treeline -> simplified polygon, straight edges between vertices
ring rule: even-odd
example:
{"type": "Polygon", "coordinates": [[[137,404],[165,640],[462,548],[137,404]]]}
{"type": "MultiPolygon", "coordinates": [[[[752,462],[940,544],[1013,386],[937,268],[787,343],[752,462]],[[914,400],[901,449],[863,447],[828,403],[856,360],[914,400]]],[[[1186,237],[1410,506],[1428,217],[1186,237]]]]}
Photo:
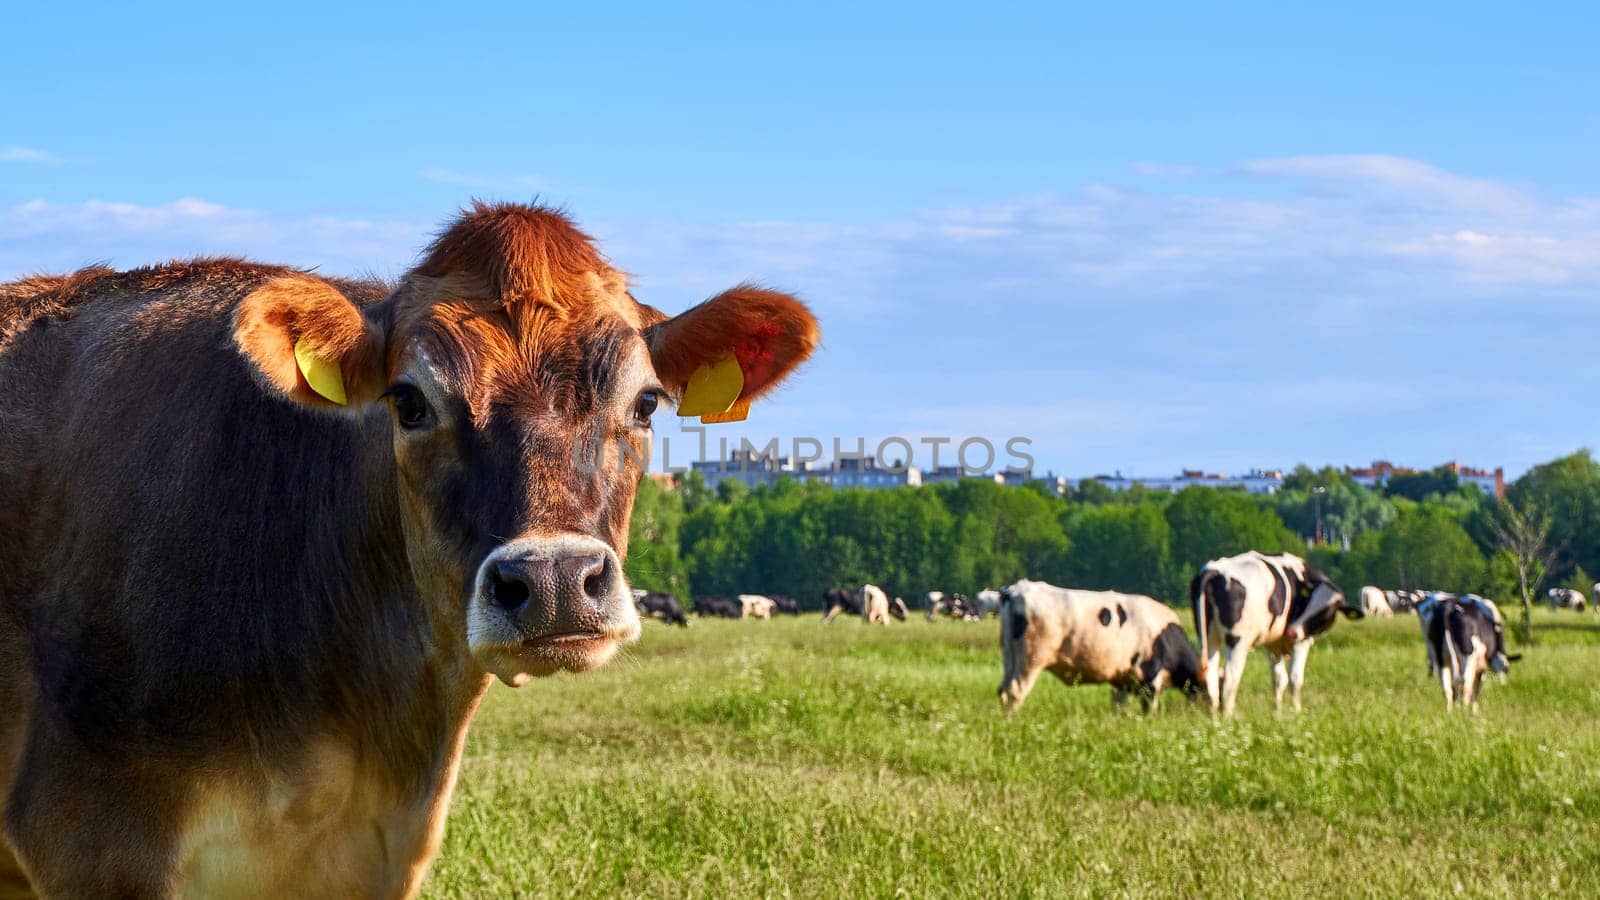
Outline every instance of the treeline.
{"type": "Polygon", "coordinates": [[[1251,549],[1304,554],[1353,594],[1361,585],[1474,591],[1511,600],[1518,592],[1517,564],[1494,525],[1508,506],[1549,525],[1545,549],[1535,573],[1544,587],[1562,585],[1592,589],[1591,573],[1600,573],[1600,466],[1586,449],[1535,468],[1510,486],[1503,505],[1445,469],[1396,477],[1381,490],[1368,490],[1335,468],[1294,470],[1276,496],[1253,495],[1239,491],[1194,486],[1175,494],[1136,489],[1119,493],[1089,480],[1061,498],[1037,486],[1006,487],[978,478],[937,486],[879,490],[846,489],[789,481],[753,491],[727,480],[712,491],[695,476],[671,490],[645,479],[636,502],[627,570],[635,585],[684,596],[782,592],[815,609],[827,587],[873,582],[910,601],[929,590],[972,592],[1029,577],[1069,586],[1145,593],[1176,605],[1186,601],[1189,577],[1207,560],[1251,549]],[[1314,546],[1319,510],[1323,543],[1314,546]]]}

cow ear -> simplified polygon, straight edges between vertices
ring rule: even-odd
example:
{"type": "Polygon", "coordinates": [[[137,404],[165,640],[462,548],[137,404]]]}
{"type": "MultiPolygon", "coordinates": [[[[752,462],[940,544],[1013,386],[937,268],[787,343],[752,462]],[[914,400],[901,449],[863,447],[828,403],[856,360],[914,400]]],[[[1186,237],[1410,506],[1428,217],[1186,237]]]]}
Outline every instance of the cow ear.
{"type": "Polygon", "coordinates": [[[383,332],[365,317],[357,305],[326,282],[309,275],[289,275],[273,279],[243,298],[235,314],[234,341],[268,386],[301,404],[326,409],[355,408],[375,400],[384,389],[383,332]]]}
{"type": "Polygon", "coordinates": [[[654,367],[665,388],[678,400],[680,416],[700,415],[703,422],[736,421],[744,419],[752,402],[773,389],[812,354],[820,337],[817,322],[806,306],[790,295],[746,285],[724,292],[679,315],[650,325],[645,332],[654,367]]]}

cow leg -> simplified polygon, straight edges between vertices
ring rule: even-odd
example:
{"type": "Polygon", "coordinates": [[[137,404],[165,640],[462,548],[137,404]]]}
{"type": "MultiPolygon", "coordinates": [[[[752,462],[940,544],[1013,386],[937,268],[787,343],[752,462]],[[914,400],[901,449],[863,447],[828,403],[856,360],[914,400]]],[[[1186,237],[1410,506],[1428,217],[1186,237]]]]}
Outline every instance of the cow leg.
{"type": "Polygon", "coordinates": [[[1289,684],[1288,663],[1288,657],[1272,653],[1272,675],[1274,690],[1274,710],[1281,712],[1284,693],[1289,684]]]}
{"type": "Polygon", "coordinates": [[[1147,714],[1159,711],[1159,698],[1161,690],[1166,687],[1170,677],[1166,670],[1162,670],[1148,683],[1141,682],[1137,688],[1141,702],[1142,711],[1147,714]]]}
{"type": "Polygon", "coordinates": [[[842,607],[838,605],[832,605],[826,611],[822,619],[823,623],[831,623],[841,610],[842,607]]]}
{"type": "Polygon", "coordinates": [[[1486,665],[1486,651],[1474,637],[1472,651],[1462,661],[1462,669],[1460,683],[1462,703],[1474,713],[1478,712],[1478,692],[1486,665]]]}
{"type": "Polygon", "coordinates": [[[1302,708],[1302,694],[1306,667],[1310,650],[1314,643],[1315,638],[1307,638],[1293,645],[1290,667],[1291,700],[1294,710],[1298,713],[1302,708]]]}
{"type": "Polygon", "coordinates": [[[1236,707],[1236,699],[1250,650],[1249,645],[1243,641],[1239,641],[1227,648],[1222,688],[1222,713],[1224,717],[1232,717],[1236,707]]]}
{"type": "Polygon", "coordinates": [[[1218,710],[1220,699],[1220,684],[1222,672],[1222,655],[1220,650],[1213,650],[1205,661],[1204,681],[1207,694],[1213,713],[1218,710]]]}
{"type": "Polygon", "coordinates": [[[1113,685],[1111,691],[1111,699],[1113,708],[1119,710],[1126,708],[1128,700],[1128,691],[1121,687],[1113,685]]]}
{"type": "Polygon", "coordinates": [[[1015,712],[1024,702],[1043,667],[1033,665],[1031,661],[1025,667],[1014,675],[1009,675],[1006,681],[1002,684],[999,692],[1003,710],[1007,714],[1015,712]]]}
{"type": "Polygon", "coordinates": [[[1441,665],[1436,668],[1436,672],[1446,703],[1447,711],[1452,710],[1454,705],[1454,678],[1451,667],[1441,665]]]}

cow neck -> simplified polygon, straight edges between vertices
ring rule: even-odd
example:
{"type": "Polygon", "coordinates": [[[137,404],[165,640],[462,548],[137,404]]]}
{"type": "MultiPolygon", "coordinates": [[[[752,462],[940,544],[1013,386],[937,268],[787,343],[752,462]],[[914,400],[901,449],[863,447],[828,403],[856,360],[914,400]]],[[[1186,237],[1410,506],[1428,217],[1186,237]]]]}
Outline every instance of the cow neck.
{"type": "Polygon", "coordinates": [[[358,680],[357,696],[350,697],[352,715],[347,720],[348,737],[380,757],[395,789],[406,792],[449,790],[463,733],[491,677],[470,658],[460,612],[442,597],[429,597],[418,586],[407,557],[388,415],[368,415],[360,424],[360,447],[348,479],[339,479],[349,503],[334,502],[330,506],[360,510],[361,524],[340,530],[350,538],[341,551],[355,577],[343,602],[365,613],[355,617],[363,632],[356,640],[358,668],[372,676],[358,680]]]}

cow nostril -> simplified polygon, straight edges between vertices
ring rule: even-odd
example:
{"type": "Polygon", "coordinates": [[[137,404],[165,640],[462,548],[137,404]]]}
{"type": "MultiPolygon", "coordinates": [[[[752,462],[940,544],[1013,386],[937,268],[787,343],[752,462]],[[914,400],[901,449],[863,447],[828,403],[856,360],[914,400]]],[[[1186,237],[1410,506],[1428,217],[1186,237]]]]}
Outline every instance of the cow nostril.
{"type": "Polygon", "coordinates": [[[602,564],[594,569],[584,578],[583,585],[584,596],[597,599],[603,595],[606,585],[606,575],[608,571],[608,565],[602,564]]]}
{"type": "Polygon", "coordinates": [[[497,568],[492,574],[488,584],[490,601],[496,606],[505,610],[516,610],[522,608],[529,600],[529,588],[523,581],[514,577],[508,577],[497,568]]]}

